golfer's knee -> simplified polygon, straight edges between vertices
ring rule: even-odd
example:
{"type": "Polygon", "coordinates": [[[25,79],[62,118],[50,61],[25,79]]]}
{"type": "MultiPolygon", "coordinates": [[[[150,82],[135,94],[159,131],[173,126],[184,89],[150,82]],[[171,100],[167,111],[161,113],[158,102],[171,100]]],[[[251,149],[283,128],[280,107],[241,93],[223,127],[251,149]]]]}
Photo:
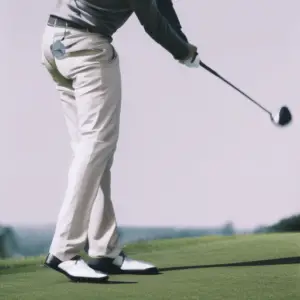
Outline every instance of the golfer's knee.
{"type": "Polygon", "coordinates": [[[94,156],[98,156],[102,155],[106,156],[107,155],[110,157],[116,147],[117,143],[117,138],[115,137],[108,139],[101,138],[100,136],[92,136],[94,137],[89,136],[81,139],[78,149],[81,153],[81,155],[94,156]]]}
{"type": "Polygon", "coordinates": [[[115,144],[117,143],[119,134],[119,131],[117,126],[111,125],[111,126],[103,128],[99,128],[90,130],[86,130],[82,132],[81,133],[81,139],[84,141],[91,141],[96,143],[115,144]]]}

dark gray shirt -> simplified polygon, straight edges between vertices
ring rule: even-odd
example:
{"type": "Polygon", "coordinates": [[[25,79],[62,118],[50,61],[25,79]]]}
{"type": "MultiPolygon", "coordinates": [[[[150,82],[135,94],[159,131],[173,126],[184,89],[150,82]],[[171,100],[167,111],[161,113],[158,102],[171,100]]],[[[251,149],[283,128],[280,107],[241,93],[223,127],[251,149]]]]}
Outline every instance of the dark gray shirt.
{"type": "Polygon", "coordinates": [[[101,34],[112,38],[113,34],[128,20],[130,16],[134,13],[145,30],[155,41],[172,54],[174,58],[179,60],[187,57],[188,53],[187,39],[181,30],[181,25],[173,6],[172,0],[59,0],[55,10],[51,15],[59,17],[66,20],[72,21],[86,27],[91,27],[101,34]]]}

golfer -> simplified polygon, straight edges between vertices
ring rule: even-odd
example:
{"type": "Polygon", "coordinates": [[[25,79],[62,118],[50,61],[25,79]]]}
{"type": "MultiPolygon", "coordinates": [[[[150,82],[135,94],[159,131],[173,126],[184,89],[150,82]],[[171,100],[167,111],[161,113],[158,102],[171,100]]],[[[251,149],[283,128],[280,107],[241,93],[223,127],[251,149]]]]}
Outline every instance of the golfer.
{"type": "MultiPolygon", "coordinates": [[[[109,274],[135,274],[158,273],[158,269],[153,264],[128,258],[123,251],[119,241],[118,229],[111,197],[111,169],[119,135],[121,100],[121,80],[118,54],[112,43],[112,36],[134,13],[149,36],[173,56],[174,60],[189,67],[198,67],[200,62],[196,47],[189,43],[182,30],[171,0],[59,0],[50,16],[43,36],[42,47],[42,62],[54,81],[61,103],[73,150],[73,159],[69,170],[67,187],[62,205],[58,217],[55,231],[45,265],[65,275],[73,281],[103,281],[108,279],[109,274]],[[90,260],[86,262],[79,256],[87,243],[90,260]]],[[[147,60],[152,57],[146,54],[147,60]]]]}

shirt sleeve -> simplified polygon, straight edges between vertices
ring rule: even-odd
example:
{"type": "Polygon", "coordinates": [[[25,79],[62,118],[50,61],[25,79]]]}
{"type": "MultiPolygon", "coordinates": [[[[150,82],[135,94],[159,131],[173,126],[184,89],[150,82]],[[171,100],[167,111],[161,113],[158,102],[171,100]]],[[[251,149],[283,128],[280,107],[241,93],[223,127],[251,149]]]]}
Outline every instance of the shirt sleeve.
{"type": "Polygon", "coordinates": [[[173,1],[171,0],[157,0],[157,6],[161,14],[167,19],[169,23],[179,36],[187,42],[188,42],[188,40],[184,33],[182,31],[182,27],[176,12],[173,5],[173,1]]]}
{"type": "MultiPolygon", "coordinates": [[[[175,59],[179,60],[183,60],[188,56],[189,52],[188,45],[184,38],[180,36],[169,22],[167,18],[161,13],[158,7],[156,0],[128,0],[130,6],[136,15],[139,21],[144,28],[148,35],[155,41],[172,54],[175,59]]],[[[173,16],[171,19],[175,17],[173,16]]]]}

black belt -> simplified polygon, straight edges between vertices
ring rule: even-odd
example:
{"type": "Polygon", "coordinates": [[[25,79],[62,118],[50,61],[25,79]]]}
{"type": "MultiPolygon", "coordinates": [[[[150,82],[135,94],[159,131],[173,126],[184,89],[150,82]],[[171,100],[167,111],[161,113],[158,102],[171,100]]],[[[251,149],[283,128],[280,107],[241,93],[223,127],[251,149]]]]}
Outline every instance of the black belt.
{"type": "Polygon", "coordinates": [[[55,27],[69,28],[81,30],[88,32],[94,32],[96,31],[91,28],[85,27],[74,22],[65,20],[55,16],[51,15],[50,16],[48,22],[48,26],[55,27]]]}

